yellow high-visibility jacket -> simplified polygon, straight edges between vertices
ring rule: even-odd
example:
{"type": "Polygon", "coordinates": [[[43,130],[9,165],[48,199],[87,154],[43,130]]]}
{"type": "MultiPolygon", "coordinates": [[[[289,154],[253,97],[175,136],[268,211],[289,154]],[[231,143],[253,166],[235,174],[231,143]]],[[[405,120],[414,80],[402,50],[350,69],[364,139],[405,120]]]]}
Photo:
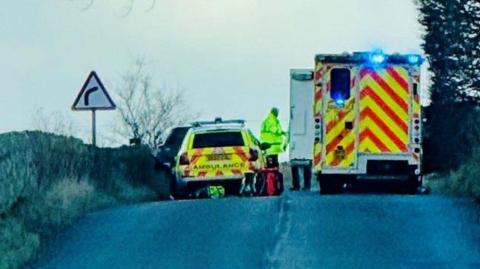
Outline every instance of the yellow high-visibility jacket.
{"type": "Polygon", "coordinates": [[[267,143],[271,145],[269,149],[265,150],[267,155],[277,155],[284,152],[287,145],[287,139],[286,134],[283,130],[281,125],[277,117],[271,113],[269,114],[263,122],[262,121],[260,139],[262,143],[267,143]]]}

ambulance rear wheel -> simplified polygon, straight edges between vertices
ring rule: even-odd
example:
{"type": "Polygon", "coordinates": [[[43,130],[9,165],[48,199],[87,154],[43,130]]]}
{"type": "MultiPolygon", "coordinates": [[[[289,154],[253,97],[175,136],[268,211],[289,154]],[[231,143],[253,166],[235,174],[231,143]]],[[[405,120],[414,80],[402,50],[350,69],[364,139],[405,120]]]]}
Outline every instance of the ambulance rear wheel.
{"type": "Polygon", "coordinates": [[[403,184],[402,192],[406,194],[417,194],[418,190],[421,185],[421,178],[420,178],[417,176],[410,176],[407,181],[406,180],[403,184]]]}
{"type": "Polygon", "coordinates": [[[336,194],[340,193],[342,189],[343,183],[339,178],[332,175],[320,175],[316,176],[320,186],[320,194],[336,194]]]}

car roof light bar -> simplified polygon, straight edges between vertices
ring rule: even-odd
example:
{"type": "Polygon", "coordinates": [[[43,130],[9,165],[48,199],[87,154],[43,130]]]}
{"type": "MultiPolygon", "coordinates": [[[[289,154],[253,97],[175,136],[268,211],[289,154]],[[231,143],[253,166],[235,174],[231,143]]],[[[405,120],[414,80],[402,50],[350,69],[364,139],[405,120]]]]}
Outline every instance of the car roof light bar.
{"type": "Polygon", "coordinates": [[[232,120],[222,120],[221,118],[217,118],[213,121],[200,121],[194,122],[193,121],[192,126],[197,127],[209,126],[226,125],[239,125],[244,126],[246,122],[245,120],[236,119],[232,120]]]}

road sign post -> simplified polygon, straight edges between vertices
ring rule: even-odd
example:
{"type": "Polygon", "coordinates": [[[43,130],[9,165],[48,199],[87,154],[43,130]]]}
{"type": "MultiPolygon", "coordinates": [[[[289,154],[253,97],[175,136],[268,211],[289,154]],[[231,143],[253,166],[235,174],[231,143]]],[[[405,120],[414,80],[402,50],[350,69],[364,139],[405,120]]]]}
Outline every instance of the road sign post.
{"type": "Polygon", "coordinates": [[[92,144],[95,148],[96,146],[96,111],[94,108],[92,111],[92,144]]]}
{"type": "Polygon", "coordinates": [[[103,84],[97,75],[95,71],[91,71],[80,91],[72,106],[72,110],[77,111],[92,111],[92,145],[96,148],[96,110],[112,110],[116,109],[116,106],[103,84]]]}

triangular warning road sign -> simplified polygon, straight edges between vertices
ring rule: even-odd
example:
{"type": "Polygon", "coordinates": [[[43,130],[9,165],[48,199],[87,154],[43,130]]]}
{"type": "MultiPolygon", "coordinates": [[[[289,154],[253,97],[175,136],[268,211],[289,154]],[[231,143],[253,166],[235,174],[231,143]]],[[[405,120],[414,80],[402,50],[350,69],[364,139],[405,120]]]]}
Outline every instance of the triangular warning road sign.
{"type": "Polygon", "coordinates": [[[115,104],[106,90],[103,84],[95,72],[96,71],[91,71],[91,72],[82,87],[79,93],[72,106],[72,110],[111,110],[116,108],[115,104]]]}

